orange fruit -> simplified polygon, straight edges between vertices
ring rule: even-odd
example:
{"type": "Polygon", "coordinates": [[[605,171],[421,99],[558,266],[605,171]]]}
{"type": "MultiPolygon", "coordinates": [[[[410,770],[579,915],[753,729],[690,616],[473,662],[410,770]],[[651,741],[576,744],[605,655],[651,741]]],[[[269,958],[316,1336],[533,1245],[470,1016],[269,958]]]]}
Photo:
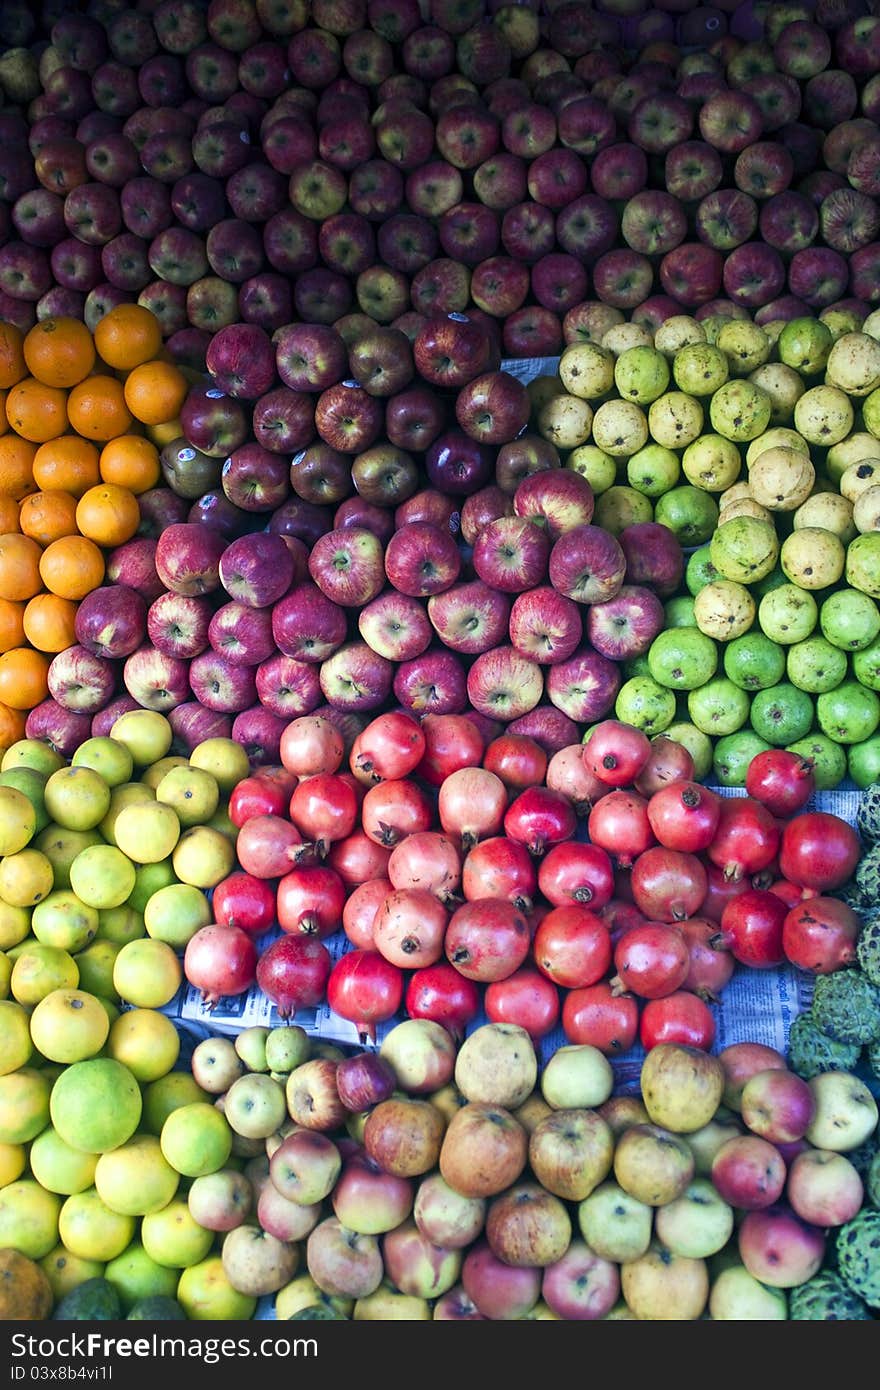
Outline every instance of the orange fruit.
{"type": "Polygon", "coordinates": [[[153,443],[142,436],[126,434],[109,441],[102,450],[99,461],[102,481],[130,489],[136,495],[158,485],[162,479],[159,452],[153,443]]]}
{"type": "Polygon", "coordinates": [[[23,622],[26,605],[20,602],[15,602],[5,599],[0,599],[0,651],[4,651],[23,645],[26,635],[23,622]]]}
{"type": "Polygon", "coordinates": [[[53,593],[41,593],[36,595],[25,605],[23,615],[23,637],[39,652],[57,653],[76,643],[75,620],[78,605],[75,601],[61,597],[53,593]]]}
{"type": "Polygon", "coordinates": [[[102,546],[115,547],[130,539],[135,533],[140,523],[140,511],[136,496],[129,489],[110,483],[102,483],[83,494],[76,506],[76,524],[80,533],[102,546]]]}
{"type": "Polygon", "coordinates": [[[23,352],[23,335],[20,329],[9,323],[0,322],[0,389],[7,390],[27,375],[27,368],[23,352]]]}
{"type": "Polygon", "coordinates": [[[70,493],[52,490],[32,493],[22,501],[20,512],[20,528],[23,534],[37,541],[42,547],[63,536],[77,533],[76,511],[77,499],[70,493]]]}
{"type": "Polygon", "coordinates": [[[42,551],[36,541],[19,533],[0,534],[0,597],[15,602],[27,601],[42,589],[39,567],[42,551]]]}
{"type": "Polygon", "coordinates": [[[0,750],[4,751],[17,742],[25,738],[26,732],[26,716],[25,712],[14,709],[4,704],[0,704],[0,750]]]}
{"type": "Polygon", "coordinates": [[[149,310],[138,304],[123,304],[115,307],[100,319],[94,330],[95,345],[100,356],[110,367],[130,370],[155,357],[162,348],[162,334],[159,322],[149,310]]]}
{"type": "Polygon", "coordinates": [[[132,416],[125,402],[122,383],[112,376],[97,374],[88,377],[71,389],[67,404],[70,426],[85,438],[101,442],[106,442],[129,430],[132,423],[132,416]]]}
{"type": "Polygon", "coordinates": [[[0,702],[13,709],[29,710],[48,697],[48,686],[47,677],[50,659],[47,655],[30,647],[22,646],[0,654],[0,702]]]}
{"type": "Polygon", "coordinates": [[[105,566],[103,554],[95,542],[83,535],[63,537],[53,542],[42,552],[39,562],[39,572],[43,585],[52,593],[67,599],[79,600],[101,584],[104,578],[105,566]]]}
{"type": "Polygon", "coordinates": [[[6,398],[8,394],[7,390],[0,389],[0,437],[9,431],[9,423],[6,414],[6,398]]]}
{"type": "Polygon", "coordinates": [[[45,491],[56,490],[66,491],[77,497],[100,482],[99,451],[91,442],[73,434],[65,434],[42,445],[37,449],[33,464],[33,479],[38,488],[45,491]]]}
{"type": "Polygon", "coordinates": [[[0,535],[20,530],[19,517],[19,501],[14,497],[5,493],[0,493],[0,535]]]}
{"type": "Polygon", "coordinates": [[[158,425],[177,417],[188,393],[188,382],[181,370],[173,364],[157,360],[145,363],[133,369],[126,378],[124,388],[125,403],[137,420],[149,425],[158,425]]]}
{"type": "Polygon", "coordinates": [[[48,386],[68,388],[78,383],[91,372],[95,361],[95,349],[91,334],[84,323],[71,317],[49,317],[38,322],[26,335],[23,345],[24,360],[32,376],[48,386]]]}
{"type": "Polygon", "coordinates": [[[60,388],[48,386],[32,377],[26,377],[8,391],[6,399],[6,413],[8,422],[14,431],[25,439],[40,443],[56,438],[64,432],[68,424],[66,391],[60,388]]]}
{"type": "Polygon", "coordinates": [[[33,464],[37,450],[36,444],[15,434],[0,436],[0,493],[10,496],[17,502],[34,490],[33,464]]]}

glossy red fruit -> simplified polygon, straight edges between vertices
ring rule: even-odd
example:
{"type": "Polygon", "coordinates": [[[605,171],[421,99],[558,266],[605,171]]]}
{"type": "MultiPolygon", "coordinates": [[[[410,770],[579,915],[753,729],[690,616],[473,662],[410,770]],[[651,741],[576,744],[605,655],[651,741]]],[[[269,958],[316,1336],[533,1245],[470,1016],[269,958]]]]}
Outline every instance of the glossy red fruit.
{"type": "Polygon", "coordinates": [[[292,1019],[300,1009],[313,1007],[323,1002],[332,964],[331,957],[325,945],[315,937],[286,935],[273,942],[259,958],[256,968],[256,982],[262,991],[274,1004],[281,1020],[292,1019]]]}
{"type": "Polygon", "coordinates": [[[690,963],[682,988],[698,995],[708,1002],[716,1002],[735,971],[736,960],[719,939],[718,924],[706,918],[691,918],[679,924],[687,944],[690,963]]]}
{"type": "Polygon", "coordinates": [[[861,844],[856,830],[839,817],[829,812],[803,812],[786,825],[783,831],[779,851],[779,864],[782,874],[791,881],[801,886],[827,892],[842,886],[854,873],[861,854],[861,844]]]}
{"type": "Polygon", "coordinates": [[[497,836],[481,841],[468,852],[462,866],[461,887],[464,898],[469,901],[492,897],[508,899],[523,913],[531,910],[537,887],[537,870],[526,846],[505,836],[497,836]]]}
{"type": "Polygon", "coordinates": [[[570,901],[588,905],[596,912],[610,901],[615,889],[614,868],[608,853],[599,847],[570,840],[550,849],[541,861],[538,870],[538,888],[543,895],[553,906],[560,906],[570,901]]]}
{"type": "Polygon", "coordinates": [[[562,1026],[567,1042],[594,1046],[609,1057],[628,1052],[634,1044],[638,1035],[640,1007],[635,995],[626,992],[616,993],[609,982],[600,982],[589,987],[572,990],[565,995],[562,1008],[562,1026]]]}
{"type": "Polygon", "coordinates": [[[851,908],[839,899],[818,896],[802,900],[789,909],[783,922],[782,945],[786,959],[793,965],[816,974],[826,974],[852,964],[856,958],[856,945],[861,926],[859,918],[851,908]]]}
{"type": "Polygon", "coordinates": [[[274,923],[276,895],[273,887],[267,880],[237,869],[214,887],[211,900],[214,920],[222,925],[237,926],[254,937],[265,931],[274,923]]]}
{"type": "Polygon", "coordinates": [[[565,796],[546,787],[534,786],[523,791],[511,802],[504,819],[504,832],[510,838],[525,845],[531,854],[537,857],[544,855],[549,847],[566,841],[574,835],[576,827],[576,816],[572,804],[565,796]]]}
{"type": "Polygon", "coordinates": [[[350,753],[349,763],[352,773],[368,785],[384,780],[405,778],[414,771],[424,755],[426,744],[424,732],[416,719],[404,712],[390,711],[377,716],[356,737],[350,753]]]}
{"type": "Polygon", "coordinates": [[[750,890],[752,886],[750,878],[729,879],[725,877],[723,868],[711,863],[707,863],[707,891],[700,909],[700,916],[706,917],[719,923],[725,906],[733,898],[750,890]]]}
{"type": "Polygon", "coordinates": [[[629,867],[639,855],[657,843],[648,818],[648,799],[628,790],[615,789],[599,800],[589,813],[587,828],[590,841],[615,857],[618,867],[629,867]]]}
{"type": "Polygon", "coordinates": [[[583,746],[583,755],[586,767],[595,777],[613,787],[623,787],[632,785],[647,765],[651,752],[651,744],[646,735],[635,727],[614,719],[606,719],[595,725],[583,746]]]}
{"type": "MultiPolygon", "coordinates": [[[[769,810],[750,796],[723,798],[715,836],[705,852],[710,861],[723,869],[726,878],[735,879],[754,874],[768,867],[776,856],[780,842],[780,832],[776,821],[769,810]]],[[[783,870],[786,877],[793,877],[783,870]]]]}
{"type": "Polygon", "coordinates": [[[535,1042],[552,1031],[558,1023],[560,1011],[560,999],[555,985],[539,971],[525,964],[504,980],[493,982],[486,987],[484,998],[485,1013],[490,1022],[511,1024],[524,1028],[535,1042]]]}
{"type": "Polygon", "coordinates": [[[425,715],[420,726],[425,738],[425,750],[415,773],[418,778],[432,786],[439,787],[447,776],[456,771],[480,765],[484,750],[484,742],[474,722],[465,715],[425,715]]]}
{"type": "Polygon", "coordinates": [[[400,1009],[404,991],[404,973],[376,951],[366,951],[354,949],[341,956],[334,964],[327,980],[326,995],[329,1008],[341,1017],[356,1024],[361,1039],[375,1039],[375,1024],[389,1019],[400,1009]]]}
{"type": "Polygon", "coordinates": [[[616,974],[611,986],[619,990],[631,992],[644,999],[657,999],[680,989],[686,979],[690,964],[688,948],[683,934],[677,927],[656,921],[650,921],[643,926],[634,928],[621,938],[614,950],[613,961],[616,974]]]}
{"type": "Polygon", "coordinates": [[[277,910],[279,924],[285,932],[308,934],[323,940],[336,932],[341,925],[346,895],[344,882],[335,871],[323,866],[309,866],[293,870],[280,879],[277,888],[277,910]]]}
{"type": "Polygon", "coordinates": [[[314,843],[319,854],[324,855],[332,844],[351,834],[357,821],[358,801],[352,786],[341,774],[319,774],[302,780],[296,787],[290,799],[289,814],[292,822],[307,841],[314,843]]]}
{"type": "Polygon", "coordinates": [[[610,934],[606,925],[596,913],[577,903],[554,908],[543,918],[537,929],[532,945],[532,955],[539,971],[561,987],[571,989],[591,985],[603,977],[611,966],[612,950],[610,934]]]}
{"type": "Polygon", "coordinates": [[[782,818],[790,817],[803,808],[815,791],[814,763],[812,759],[802,757],[785,749],[773,748],[762,752],[753,757],[746,772],[745,788],[748,795],[761,802],[774,816],[782,818]]]}
{"type": "Polygon", "coordinates": [[[720,816],[722,798],[710,789],[696,782],[682,781],[671,783],[654,794],[647,803],[647,815],[653,833],[661,845],[673,850],[690,853],[698,853],[708,848],[714,838],[720,816]]]}
{"type": "Polygon", "coordinates": [[[352,944],[362,949],[374,949],[373,930],[376,915],[386,896],[394,889],[389,879],[377,878],[356,886],[349,892],[343,909],[342,924],[346,936],[352,944]]]}
{"type": "Polygon", "coordinates": [[[662,998],[649,1001],[642,1010],[639,1026],[639,1040],[646,1051],[662,1044],[673,1044],[709,1050],[714,1042],[716,1030],[715,1020],[708,1005],[695,994],[681,990],[662,998]]]}
{"type": "Polygon", "coordinates": [[[369,788],[361,806],[361,824],[366,835],[376,843],[390,850],[408,835],[430,829],[433,818],[431,805],[427,795],[414,781],[388,779],[369,788]]]}
{"type": "Polygon", "coordinates": [[[663,922],[676,922],[698,914],[705,898],[708,884],[706,869],[703,864],[695,855],[671,850],[664,847],[657,847],[645,851],[635,862],[630,873],[630,886],[636,906],[651,920],[663,922]]]}
{"type": "Polygon", "coordinates": [[[548,755],[537,741],[525,735],[506,733],[494,739],[486,746],[482,761],[483,767],[495,773],[510,790],[521,790],[543,784],[547,769],[548,755]]]}
{"type": "Polygon", "coordinates": [[[447,961],[438,961],[435,965],[413,971],[407,986],[405,998],[405,1009],[408,1017],[429,1019],[442,1025],[456,1037],[460,1037],[469,1023],[477,1016],[480,1006],[480,993],[477,985],[447,961]]]}
{"type": "Polygon", "coordinates": [[[403,969],[427,967],[441,958],[448,917],[447,910],[433,893],[417,889],[393,890],[386,898],[376,915],[373,925],[373,937],[375,948],[394,964],[403,969]]]}
{"type": "Polygon", "coordinates": [[[722,941],[738,962],[756,969],[770,969],[782,964],[785,958],[782,934],[787,908],[783,900],[768,890],[751,889],[731,900],[723,911],[720,924],[722,941]]]}
{"type": "Polygon", "coordinates": [[[453,915],[447,927],[444,947],[447,960],[467,978],[485,983],[506,978],[523,964],[529,952],[531,934],[528,920],[512,903],[500,898],[487,898],[463,904],[453,915]]]}

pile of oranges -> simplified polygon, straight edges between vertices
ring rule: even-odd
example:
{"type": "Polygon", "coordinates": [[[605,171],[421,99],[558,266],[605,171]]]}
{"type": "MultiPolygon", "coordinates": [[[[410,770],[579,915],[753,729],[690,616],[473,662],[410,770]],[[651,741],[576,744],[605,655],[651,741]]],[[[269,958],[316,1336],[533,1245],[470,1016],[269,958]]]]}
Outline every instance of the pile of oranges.
{"type": "Polygon", "coordinates": [[[190,384],[187,375],[165,357],[160,324],[150,311],[134,303],[114,307],[91,331],[80,320],[59,317],[43,319],[25,334],[11,324],[0,323],[0,750],[24,736],[26,714],[48,696],[47,676],[52,657],[76,642],[74,623],[78,602],[104,581],[107,552],[133,538],[141,523],[139,495],[161,483],[160,447],[181,432],[177,418],[190,384]]]}

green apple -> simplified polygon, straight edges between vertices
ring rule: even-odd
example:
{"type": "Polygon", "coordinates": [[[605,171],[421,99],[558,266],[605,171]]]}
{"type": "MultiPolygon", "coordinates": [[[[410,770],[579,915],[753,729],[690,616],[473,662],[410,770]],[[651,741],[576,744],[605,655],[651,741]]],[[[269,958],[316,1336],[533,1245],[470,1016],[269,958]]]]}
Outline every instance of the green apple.
{"type": "Polygon", "coordinates": [[[729,380],[729,366],[727,356],[719,347],[704,343],[686,345],[676,352],[672,362],[672,373],[675,384],[679,390],[696,397],[710,396],[729,380]]]}
{"type": "Polygon", "coordinates": [[[722,1249],[727,1243],[734,1230],[734,1212],[732,1207],[722,1199],[708,1178],[695,1178],[681,1195],[655,1212],[655,1234],[672,1254],[694,1259],[704,1259],[722,1249]]]}
{"type": "Polygon", "coordinates": [[[804,589],[825,589],[836,583],[842,577],[848,551],[835,533],[817,528],[800,528],[785,538],[779,552],[780,565],[787,578],[794,584],[804,589]]]}
{"type": "Polygon", "coordinates": [[[724,676],[714,678],[697,688],[690,691],[687,698],[687,709],[690,719],[699,730],[712,737],[722,737],[732,735],[745,724],[749,716],[749,695],[724,676]]]}
{"type": "Polygon", "coordinates": [[[777,353],[781,362],[797,371],[809,376],[818,374],[826,365],[833,341],[830,329],[816,318],[803,317],[788,321],[777,341],[777,353]]]}
{"type": "Polygon", "coordinates": [[[687,446],[681,459],[681,468],[688,482],[694,486],[713,493],[723,493],[735,484],[740,475],[742,465],[739,451],[734,443],[717,434],[706,434],[700,436],[687,446]]]}
{"type": "Polygon", "coordinates": [[[770,640],[783,646],[806,640],[814,631],[818,618],[819,608],[811,592],[794,584],[788,583],[775,588],[761,598],[758,608],[758,619],[761,629],[770,640]]]}
{"type": "Polygon", "coordinates": [[[847,395],[837,387],[827,386],[818,386],[809,389],[798,400],[794,409],[794,426],[808,443],[827,448],[842,441],[851,431],[854,420],[853,407],[847,395]]]}
{"type": "Polygon", "coordinates": [[[666,357],[651,346],[638,346],[627,349],[617,357],[614,367],[614,383],[621,397],[641,405],[650,404],[665,392],[669,384],[670,372],[666,357]]]}
{"type": "Polygon", "coordinates": [[[789,681],[800,689],[816,695],[833,689],[845,679],[848,667],[846,652],[830,642],[824,636],[814,635],[790,646],[786,655],[786,674],[789,681]]]}
{"type": "Polygon", "coordinates": [[[755,1320],[759,1321],[788,1320],[786,1290],[772,1288],[755,1279],[742,1264],[719,1271],[712,1282],[709,1293],[708,1310],[711,1320],[755,1320]]]}
{"type": "Polygon", "coordinates": [[[772,746],[749,727],[741,727],[735,733],[719,738],[715,745],[713,756],[713,778],[720,785],[730,787],[744,787],[748,768],[753,758],[763,751],[768,751],[772,746]]]}
{"type": "Polygon", "coordinates": [[[615,701],[615,717],[623,722],[631,724],[651,737],[664,731],[675,717],[676,705],[674,693],[657,682],[650,676],[633,676],[622,684],[615,701]]]}
{"type": "Polygon", "coordinates": [[[771,689],[757,692],[752,698],[750,716],[752,727],[759,736],[775,747],[783,747],[805,736],[812,727],[815,711],[812,696],[788,682],[781,682],[771,689]]]}
{"type": "Polygon", "coordinates": [[[671,450],[655,443],[646,446],[631,457],[627,462],[627,481],[630,487],[650,498],[655,498],[663,495],[678,483],[682,466],[677,454],[671,450]]]}
{"type": "Polygon", "coordinates": [[[746,377],[757,368],[768,361],[771,349],[770,341],[761,327],[750,320],[732,320],[721,328],[715,346],[726,355],[731,376],[746,377]]]}
{"type": "Polygon", "coordinates": [[[614,1075],[609,1060],[598,1048],[585,1044],[567,1044],[556,1049],[545,1064],[540,1079],[541,1092],[544,1098],[555,1110],[568,1109],[592,1109],[602,1104],[611,1095],[614,1083],[614,1075]]]}
{"type": "Polygon", "coordinates": [[[101,776],[108,786],[112,788],[130,780],[133,772],[133,760],[129,751],[123,743],[108,736],[100,736],[87,739],[75,750],[71,758],[72,765],[90,767],[101,776]]]}
{"type": "Polygon", "coordinates": [[[617,1263],[623,1263],[637,1258],[649,1248],[654,1217],[653,1208],[632,1196],[611,1179],[600,1185],[586,1198],[577,1205],[578,1224],[584,1240],[599,1257],[617,1263]]]}
{"type": "Polygon", "coordinates": [[[754,383],[741,379],[732,379],[717,389],[711,398],[709,408],[710,422],[714,431],[724,437],[737,443],[752,441],[767,429],[772,416],[772,403],[769,394],[754,383]]]}

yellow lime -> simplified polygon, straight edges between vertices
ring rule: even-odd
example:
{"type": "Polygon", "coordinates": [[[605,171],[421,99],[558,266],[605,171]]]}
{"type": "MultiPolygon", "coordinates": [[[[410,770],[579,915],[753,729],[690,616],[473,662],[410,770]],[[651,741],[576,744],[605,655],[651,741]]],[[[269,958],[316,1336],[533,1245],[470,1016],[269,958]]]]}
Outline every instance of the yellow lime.
{"type": "Polygon", "coordinates": [[[65,1247],[80,1258],[107,1261],[122,1253],[135,1235],[136,1223],[133,1217],[110,1209],[101,1198],[96,1188],[92,1187],[68,1197],[61,1206],[58,1221],[58,1232],[65,1247]]]}
{"type": "Polygon", "coordinates": [[[191,1215],[185,1197],[176,1197],[162,1209],[144,1216],[141,1226],[141,1237],[144,1247],[152,1259],[164,1267],[183,1269],[196,1264],[203,1259],[213,1245],[213,1239],[207,1240],[208,1232],[191,1215]]]}
{"type": "Polygon", "coordinates": [[[198,825],[185,830],[181,835],[172,855],[172,864],[179,880],[203,889],[213,888],[233,870],[235,863],[235,847],[222,832],[204,825],[198,825]]]}
{"type": "Polygon", "coordinates": [[[0,759],[0,771],[4,771],[17,767],[28,767],[43,773],[47,777],[67,764],[65,757],[48,743],[41,739],[26,738],[15,742],[6,749],[0,759]]]}
{"type": "Polygon", "coordinates": [[[0,1189],[0,1248],[13,1248],[35,1260],[41,1260],[58,1242],[61,1198],[45,1189],[32,1179],[22,1178],[0,1189]]]}
{"type": "Polygon", "coordinates": [[[189,761],[192,767],[202,769],[212,774],[217,782],[221,792],[228,795],[238,783],[249,774],[250,768],[247,752],[243,745],[232,738],[216,737],[205,740],[196,746],[190,754],[189,761]]]}
{"type": "Polygon", "coordinates": [[[25,1066],[0,1077],[0,1142],[11,1143],[26,1143],[35,1138],[49,1123],[49,1110],[50,1082],[42,1072],[34,1067],[25,1066]]]}
{"type": "Polygon", "coordinates": [[[104,1262],[87,1260],[74,1256],[60,1242],[39,1262],[47,1276],[56,1302],[88,1279],[99,1277],[103,1275],[105,1267],[104,1262]]]}
{"type": "Polygon", "coordinates": [[[143,914],[131,906],[131,896],[125,903],[115,908],[102,909],[98,913],[99,922],[97,939],[114,942],[123,945],[146,934],[143,914]]]}
{"type": "Polygon", "coordinates": [[[151,864],[136,865],[136,880],[135,887],[126,904],[139,913],[144,914],[147,903],[154,892],[177,881],[170,857],[157,863],[151,864]]]}
{"type": "Polygon", "coordinates": [[[29,1060],[32,1050],[29,1026],[29,1015],[19,1002],[6,999],[0,1001],[0,1076],[15,1071],[29,1060]]]}
{"type": "Polygon", "coordinates": [[[162,1008],[174,997],[183,979],[182,964],[173,949],[165,943],[145,938],[127,943],[120,951],[114,967],[114,987],[121,999],[128,1003],[145,1008],[162,1008]]]}
{"type": "Polygon", "coordinates": [[[96,998],[82,990],[61,989],[46,995],[34,1008],[30,1021],[32,1041],[38,1050],[51,1061],[69,1064],[94,1056],[103,1046],[109,1032],[110,1024],[106,1013],[96,998]]]}
{"type": "Polygon", "coordinates": [[[79,982],[79,970],[71,954],[63,949],[29,940],[21,945],[11,974],[10,987],[13,998],[24,1006],[34,1005],[54,989],[61,988],[76,988],[79,982]]]}
{"type": "Polygon", "coordinates": [[[200,889],[189,884],[177,883],[156,891],[147,903],[143,919],[147,934],[154,939],[163,941],[178,950],[183,949],[197,930],[213,922],[213,914],[206,894],[200,889]]]}
{"type": "Polygon", "coordinates": [[[141,776],[141,782],[148,787],[155,793],[160,783],[168,772],[176,768],[189,766],[188,759],[180,755],[170,755],[159,759],[156,763],[145,769],[141,776]]]}
{"type": "Polygon", "coordinates": [[[210,1096],[198,1084],[188,1071],[173,1070],[153,1082],[145,1084],[143,1094],[143,1116],[142,1127],[147,1132],[159,1135],[166,1119],[174,1110],[188,1104],[210,1101],[210,1096]]]}
{"type": "Polygon", "coordinates": [[[77,1062],[67,1067],[54,1083],[50,1099],[50,1115],[53,1125],[66,1142],[88,1153],[100,1153],[116,1147],[132,1136],[140,1120],[142,1108],[140,1088],[133,1074],[120,1063],[111,1058],[99,1057],[77,1062]]]}
{"type": "Polygon", "coordinates": [[[140,1216],[162,1209],[173,1199],[181,1177],[163,1155],[158,1137],[139,1133],[119,1147],[102,1155],[98,1161],[95,1176],[95,1186],[101,1199],[112,1211],[131,1216],[140,1216]]]}
{"type": "Polygon", "coordinates": [[[169,805],[152,801],[144,804],[132,804],[121,810],[115,819],[114,832],[116,843],[135,864],[157,863],[168,858],[177,844],[180,834],[180,822],[174,809],[169,805]]]}
{"type": "Polygon", "coordinates": [[[69,766],[58,770],[48,778],[44,791],[45,806],[53,821],[68,829],[87,830],[95,828],[106,814],[110,804],[110,790],[99,773],[88,767],[69,766]]]}
{"type": "Polygon", "coordinates": [[[52,891],[54,880],[52,865],[46,856],[37,849],[27,848],[16,853],[8,855],[0,861],[0,898],[12,907],[28,907],[39,903],[52,891]]]}
{"type": "Polygon", "coordinates": [[[105,1003],[114,996],[113,973],[116,958],[121,948],[118,943],[98,938],[89,946],[76,954],[75,960],[80,973],[79,987],[90,994],[102,997],[105,1003]]]}
{"type": "Polygon", "coordinates": [[[0,855],[8,855],[17,853],[28,845],[36,829],[36,814],[33,804],[23,792],[13,787],[0,786],[0,855]]]}
{"type": "Polygon", "coordinates": [[[0,1188],[4,1187],[21,1176],[27,1166],[28,1158],[28,1152],[21,1143],[0,1143],[0,1188]]]}
{"type": "Polygon", "coordinates": [[[82,1191],[93,1185],[98,1156],[74,1148],[61,1137],[53,1126],[49,1125],[34,1139],[29,1151],[29,1160],[32,1174],[47,1190],[65,1196],[82,1191]]]}
{"type": "Polygon", "coordinates": [[[134,886],[135,880],[134,865],[127,855],[114,845],[94,845],[80,852],[70,867],[71,888],[84,903],[97,909],[118,907],[126,901],[134,886]]]}
{"type": "Polygon", "coordinates": [[[133,760],[129,751],[124,744],[107,736],[96,736],[86,740],[76,749],[71,758],[71,763],[76,766],[87,766],[99,773],[104,781],[111,788],[131,780],[133,769],[133,760]]]}
{"type": "Polygon", "coordinates": [[[165,1121],[160,1137],[162,1151],[166,1158],[177,1171],[186,1176],[195,1177],[214,1172],[224,1166],[231,1153],[232,1131],[224,1115],[212,1104],[198,1102],[175,1109],[165,1121]]]}
{"type": "Polygon", "coordinates": [[[110,730],[110,737],[124,743],[128,749],[136,766],[147,767],[168,754],[173,738],[173,730],[167,718],[159,712],[144,709],[125,712],[115,721],[110,730]]]}
{"type": "Polygon", "coordinates": [[[191,767],[188,762],[167,772],[155,788],[157,801],[171,806],[176,812],[181,826],[185,828],[207,822],[217,811],[219,800],[219,787],[215,778],[208,771],[191,767]]]}
{"type": "Polygon", "coordinates": [[[31,931],[31,913],[27,908],[15,907],[0,901],[0,950],[6,951],[24,941],[31,931]]]}
{"type": "Polygon", "coordinates": [[[37,940],[73,953],[81,951],[96,935],[99,925],[98,910],[83,902],[71,889],[62,889],[51,893],[32,910],[32,930],[37,940]]]}
{"type": "Polygon", "coordinates": [[[173,1021],[166,1015],[155,1009],[132,1008],[122,1012],[110,1028],[107,1043],[107,1054],[124,1064],[142,1085],[156,1080],[170,1072],[177,1061],[180,1050],[180,1037],[173,1021]]]}

